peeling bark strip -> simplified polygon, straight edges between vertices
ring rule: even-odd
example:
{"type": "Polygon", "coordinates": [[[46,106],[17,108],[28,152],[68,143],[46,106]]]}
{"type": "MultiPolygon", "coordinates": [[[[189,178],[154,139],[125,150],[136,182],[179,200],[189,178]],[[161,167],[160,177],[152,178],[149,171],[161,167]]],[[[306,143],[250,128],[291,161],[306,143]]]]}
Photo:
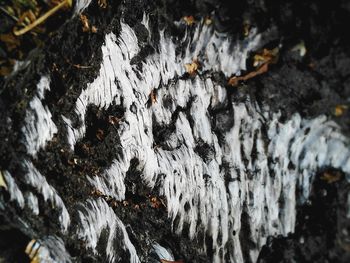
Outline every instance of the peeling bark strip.
{"type": "MultiPolygon", "coordinates": [[[[90,76],[91,81],[71,80],[69,73],[55,69],[51,71],[34,66],[38,71],[29,90],[19,91],[15,100],[8,99],[1,132],[7,149],[1,148],[0,235],[0,259],[16,260],[22,257],[37,262],[253,262],[274,259],[275,242],[286,239],[313,238],[313,234],[304,238],[300,232],[310,223],[300,221],[311,202],[319,200],[318,189],[328,190],[329,199],[324,199],[325,203],[336,198],[340,200],[336,208],[325,204],[337,221],[333,238],[341,243],[333,249],[346,260],[346,234],[339,234],[346,226],[346,216],[350,214],[349,182],[350,164],[349,138],[336,122],[324,114],[308,115],[293,111],[293,106],[277,109],[255,94],[246,94],[226,86],[230,77],[244,75],[249,66],[248,60],[269,42],[276,41],[275,30],[250,27],[243,38],[227,33],[220,33],[214,22],[208,23],[207,19],[175,19],[169,23],[172,34],[158,25],[153,13],[138,7],[138,23],[127,17],[127,3],[121,5],[122,18],[113,14],[110,24],[87,13],[87,19],[97,25],[104,41],[95,53],[97,65],[74,69],[90,76]],[[22,242],[10,241],[10,246],[2,245],[3,236],[20,235],[22,242]],[[100,31],[103,26],[114,29],[110,31],[100,31]],[[316,176],[323,169],[329,169],[321,176],[316,176]],[[7,151],[11,153],[10,161],[6,155],[7,151]]],[[[89,9],[90,1],[76,1],[75,13],[79,14],[89,9]]],[[[13,84],[10,78],[0,101],[5,101],[13,84]]],[[[30,67],[17,73],[13,79],[24,74],[32,74],[30,67]]],[[[67,21],[67,27],[76,23],[81,28],[80,20],[67,21]]],[[[280,61],[289,56],[281,52],[280,61]]],[[[90,33],[81,31],[83,37],[90,33]]],[[[105,9],[111,8],[104,2],[105,9]]]]}

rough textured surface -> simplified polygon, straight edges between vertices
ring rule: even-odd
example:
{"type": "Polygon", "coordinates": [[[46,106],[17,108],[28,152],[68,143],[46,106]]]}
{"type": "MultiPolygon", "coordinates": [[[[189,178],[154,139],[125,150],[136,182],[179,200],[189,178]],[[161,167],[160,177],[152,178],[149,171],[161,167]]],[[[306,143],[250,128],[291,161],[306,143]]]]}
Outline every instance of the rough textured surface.
{"type": "Polygon", "coordinates": [[[58,262],[157,262],[161,259],[200,262],[344,262],[349,261],[349,190],[350,154],[348,148],[348,111],[338,117],[333,114],[336,104],[347,104],[350,59],[341,27],[349,21],[349,9],[345,2],[329,6],[308,1],[301,3],[287,2],[283,4],[265,2],[240,4],[232,7],[225,2],[207,1],[131,1],[109,4],[106,9],[100,8],[95,1],[78,1],[75,12],[83,11],[98,29],[96,34],[83,32],[81,22],[74,15],[47,44],[41,54],[34,52],[29,64],[7,80],[1,91],[0,166],[7,188],[0,189],[1,257],[8,260],[23,260],[25,248],[29,242],[40,258],[58,262]],[[280,47],[278,63],[270,66],[268,72],[235,87],[227,86],[229,77],[253,71],[252,57],[259,49],[280,47]],[[185,65],[197,59],[200,66],[195,74],[188,74],[185,65]],[[303,56],[292,48],[303,39],[308,52],[303,56]],[[194,15],[196,23],[189,25],[181,18],[186,15],[194,15]],[[250,23],[249,33],[244,35],[243,24],[250,23]],[[18,236],[19,241],[15,239],[5,242],[7,236],[18,236]]]}

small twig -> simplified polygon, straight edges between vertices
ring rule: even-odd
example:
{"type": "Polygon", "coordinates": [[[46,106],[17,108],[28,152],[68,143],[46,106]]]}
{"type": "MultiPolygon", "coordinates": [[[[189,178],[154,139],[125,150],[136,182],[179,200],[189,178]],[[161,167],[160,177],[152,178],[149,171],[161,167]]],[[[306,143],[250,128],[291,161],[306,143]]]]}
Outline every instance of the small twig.
{"type": "Polygon", "coordinates": [[[17,18],[8,12],[5,8],[0,6],[0,10],[3,12],[16,22],[18,21],[18,18],[17,18]]]}
{"type": "Polygon", "coordinates": [[[72,66],[79,69],[87,69],[92,67],[93,66],[88,66],[77,64],[75,64],[71,62],[70,61],[69,59],[65,58],[66,62],[72,66]]]}
{"type": "Polygon", "coordinates": [[[86,66],[77,64],[73,64],[71,65],[79,69],[87,69],[93,67],[91,66],[86,66]]]}
{"type": "Polygon", "coordinates": [[[51,9],[49,11],[39,18],[32,23],[20,30],[14,30],[14,34],[17,36],[24,34],[32,29],[43,22],[50,16],[54,14],[56,12],[63,7],[67,5],[70,7],[72,6],[72,0],[64,0],[64,1],[60,3],[51,9]]]}

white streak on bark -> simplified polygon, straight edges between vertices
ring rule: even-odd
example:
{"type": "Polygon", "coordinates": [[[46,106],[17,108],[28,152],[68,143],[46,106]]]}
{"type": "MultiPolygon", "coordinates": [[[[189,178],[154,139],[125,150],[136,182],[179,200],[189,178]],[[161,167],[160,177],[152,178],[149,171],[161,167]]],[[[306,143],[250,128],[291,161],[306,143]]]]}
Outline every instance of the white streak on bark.
{"type": "Polygon", "coordinates": [[[78,15],[80,14],[90,5],[91,1],[92,0],[76,0],[74,1],[75,3],[74,10],[74,14],[78,15]]]}
{"type": "Polygon", "coordinates": [[[25,144],[27,148],[27,151],[30,155],[35,156],[38,150],[44,147],[47,141],[51,140],[56,132],[57,134],[57,128],[55,124],[52,120],[52,116],[47,106],[42,105],[42,99],[44,99],[44,92],[50,89],[50,82],[47,77],[43,76],[39,82],[37,86],[37,93],[30,102],[26,114],[25,121],[25,125],[21,128],[24,135],[25,144]]]}
{"type": "Polygon", "coordinates": [[[159,258],[160,259],[166,260],[169,261],[175,261],[174,257],[171,251],[170,251],[157,243],[156,242],[153,246],[153,248],[155,252],[159,258]]]}
{"type": "Polygon", "coordinates": [[[10,201],[16,201],[19,207],[22,208],[24,207],[24,198],[22,193],[17,185],[15,181],[11,175],[8,171],[4,171],[3,174],[4,177],[6,181],[8,191],[10,195],[10,201]]]}
{"type": "Polygon", "coordinates": [[[25,198],[27,207],[29,207],[32,211],[34,215],[39,215],[39,210],[38,199],[33,193],[29,192],[26,196],[25,198]]]}
{"type": "Polygon", "coordinates": [[[91,248],[96,254],[97,252],[96,247],[102,233],[102,231],[107,231],[107,243],[105,248],[108,262],[114,262],[118,261],[118,251],[116,251],[116,243],[121,242],[124,250],[128,252],[130,256],[130,263],[139,263],[140,261],[137,255],[135,248],[130,241],[128,234],[123,224],[113,211],[103,199],[95,200],[92,199],[87,201],[79,211],[78,213],[79,219],[78,238],[83,240],[87,243],[87,247],[91,248]]]}
{"type": "Polygon", "coordinates": [[[27,183],[35,188],[43,197],[46,202],[49,200],[53,208],[58,208],[61,212],[59,218],[60,224],[61,222],[62,231],[66,232],[68,228],[70,221],[70,217],[68,212],[61,198],[57,193],[55,189],[47,182],[45,177],[38,171],[30,161],[25,160],[24,165],[28,172],[25,176],[25,179],[27,183]]]}

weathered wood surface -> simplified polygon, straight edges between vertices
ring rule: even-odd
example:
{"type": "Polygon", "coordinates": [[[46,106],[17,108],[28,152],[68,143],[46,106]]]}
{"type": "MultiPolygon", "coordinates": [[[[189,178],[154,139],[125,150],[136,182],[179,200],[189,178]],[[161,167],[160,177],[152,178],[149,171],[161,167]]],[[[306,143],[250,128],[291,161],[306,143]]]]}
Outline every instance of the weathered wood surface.
{"type": "Polygon", "coordinates": [[[0,259],[13,262],[28,260],[24,252],[26,247],[33,248],[31,257],[54,262],[163,262],[169,261],[200,262],[280,262],[284,260],[300,262],[349,262],[349,177],[350,167],[348,98],[349,94],[350,58],[344,27],[349,20],[349,8],[345,2],[325,5],[310,1],[299,3],[238,3],[234,5],[218,1],[145,1],[107,2],[107,8],[101,8],[96,1],[78,1],[73,16],[46,44],[44,49],[34,52],[25,66],[6,80],[1,90],[0,163],[0,259]],[[278,50],[278,56],[265,70],[235,87],[228,85],[230,77],[249,74],[254,71],[254,54],[261,53],[262,48],[278,50]],[[84,32],[77,13],[85,14],[97,32],[84,32]],[[299,45],[303,40],[306,52],[299,45]]]}

